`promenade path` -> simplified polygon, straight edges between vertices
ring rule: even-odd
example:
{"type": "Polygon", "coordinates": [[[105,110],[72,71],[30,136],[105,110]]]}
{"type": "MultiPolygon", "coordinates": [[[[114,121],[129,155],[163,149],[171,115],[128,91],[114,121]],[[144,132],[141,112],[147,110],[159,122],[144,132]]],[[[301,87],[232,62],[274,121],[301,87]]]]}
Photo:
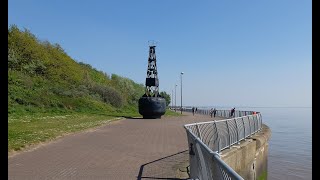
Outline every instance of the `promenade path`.
{"type": "Polygon", "coordinates": [[[159,119],[151,119],[131,118],[115,121],[91,130],[65,136],[47,144],[39,147],[32,150],[20,153],[8,158],[8,179],[13,180],[28,179],[33,180],[42,179],[107,179],[113,180],[166,179],[180,179],[176,176],[178,167],[182,170],[181,165],[185,165],[188,160],[188,150],[186,133],[183,127],[184,124],[214,120],[208,116],[202,115],[183,112],[184,116],[174,117],[170,116],[159,119]]]}

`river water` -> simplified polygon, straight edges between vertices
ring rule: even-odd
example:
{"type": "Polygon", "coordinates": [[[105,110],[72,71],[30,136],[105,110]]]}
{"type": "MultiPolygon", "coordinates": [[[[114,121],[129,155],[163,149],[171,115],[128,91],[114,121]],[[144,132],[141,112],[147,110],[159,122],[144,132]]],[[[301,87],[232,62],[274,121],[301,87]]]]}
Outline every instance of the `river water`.
{"type": "MultiPolygon", "coordinates": [[[[266,108],[236,108],[236,110],[256,111],[261,113],[263,124],[266,124],[271,130],[271,137],[269,141],[268,166],[268,180],[312,180],[312,108],[274,108],[270,107],[266,108]]],[[[223,110],[227,109],[229,110],[233,107],[201,107],[204,108],[215,108],[223,110]]]]}
{"type": "Polygon", "coordinates": [[[271,131],[271,138],[269,142],[268,169],[268,179],[271,180],[285,180],[283,179],[292,180],[300,179],[307,180],[312,179],[312,108],[238,108],[238,110],[251,110],[261,112],[263,123],[270,127],[271,131]]]}

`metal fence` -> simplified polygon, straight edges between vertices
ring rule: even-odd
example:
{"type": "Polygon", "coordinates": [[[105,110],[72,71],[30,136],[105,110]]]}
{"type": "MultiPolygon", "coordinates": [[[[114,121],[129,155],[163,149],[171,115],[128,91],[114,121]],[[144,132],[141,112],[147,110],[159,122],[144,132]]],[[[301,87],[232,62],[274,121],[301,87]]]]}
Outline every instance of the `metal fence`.
{"type": "MultiPolygon", "coordinates": [[[[194,179],[206,180],[213,179],[244,179],[236,173],[236,172],[220,159],[219,153],[223,150],[230,147],[235,144],[239,144],[241,140],[243,140],[248,137],[261,130],[262,126],[262,118],[260,113],[253,114],[253,111],[235,111],[234,118],[222,120],[188,124],[184,126],[187,132],[190,157],[190,177],[194,179]]],[[[230,110],[218,110],[216,116],[225,117],[230,117],[230,110]]],[[[198,113],[205,114],[209,114],[209,110],[198,109],[198,113]]],[[[184,111],[189,111],[188,109],[184,109],[184,111]]]]}
{"type": "Polygon", "coordinates": [[[217,152],[214,152],[205,145],[202,141],[189,131],[188,136],[189,149],[190,173],[190,178],[194,180],[231,180],[235,179],[236,180],[243,180],[243,178],[239,175],[222,160],[217,152]]]}
{"type": "MultiPolygon", "coordinates": [[[[216,116],[221,117],[230,118],[231,116],[231,110],[217,110],[216,116]]],[[[231,117],[240,117],[244,116],[251,115],[255,112],[253,111],[242,111],[236,110],[233,116],[231,117]]],[[[198,109],[197,112],[194,112],[197,114],[210,115],[210,110],[208,109],[198,109]]],[[[183,111],[188,112],[192,112],[192,109],[190,108],[183,108],[183,111]]]]}

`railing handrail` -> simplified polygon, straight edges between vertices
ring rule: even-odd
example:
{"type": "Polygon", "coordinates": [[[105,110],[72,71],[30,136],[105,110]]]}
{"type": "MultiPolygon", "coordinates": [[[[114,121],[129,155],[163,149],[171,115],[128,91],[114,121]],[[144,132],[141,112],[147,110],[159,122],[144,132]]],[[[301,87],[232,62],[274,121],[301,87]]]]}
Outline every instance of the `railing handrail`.
{"type": "MultiPolygon", "coordinates": [[[[238,174],[221,159],[219,153],[223,150],[237,143],[239,143],[262,129],[262,117],[260,112],[252,113],[255,111],[235,111],[233,115],[238,117],[230,118],[230,110],[216,110],[219,117],[225,117],[229,119],[216,120],[204,122],[193,123],[184,125],[188,135],[188,140],[200,145],[196,151],[203,151],[203,149],[210,154],[211,159],[207,153],[206,157],[210,159],[214,161],[212,167],[217,166],[218,170],[216,168],[215,173],[221,173],[216,177],[220,177],[223,179],[244,179],[238,174]],[[218,126],[223,129],[219,130],[218,126]],[[212,149],[208,146],[212,145],[212,149]]],[[[198,109],[198,114],[209,114],[209,110],[198,109]]],[[[203,164],[196,163],[199,166],[208,166],[207,163],[200,162],[203,164]]],[[[206,170],[206,175],[202,178],[207,179],[209,175],[206,170]]],[[[185,108],[184,111],[189,111],[190,109],[185,108]]],[[[213,170],[209,170],[210,172],[209,174],[213,172],[213,170]]],[[[191,167],[191,161],[190,163],[190,169],[191,167]]],[[[203,167],[199,169],[204,168],[208,167],[203,167]]]]}
{"type": "Polygon", "coordinates": [[[201,140],[201,139],[196,136],[195,135],[193,132],[189,131],[187,132],[190,133],[194,136],[196,141],[200,144],[211,154],[213,159],[218,161],[220,165],[230,173],[228,175],[232,178],[242,180],[243,178],[230,167],[222,160],[219,153],[213,151],[204,144],[201,140]]]}
{"type": "Polygon", "coordinates": [[[232,118],[219,120],[208,121],[204,122],[192,123],[184,125],[185,126],[189,126],[199,124],[197,125],[202,124],[207,124],[219,121],[220,122],[227,121],[228,120],[239,119],[243,117],[247,117],[252,116],[254,115],[246,115],[248,116],[244,116],[232,118]]]}

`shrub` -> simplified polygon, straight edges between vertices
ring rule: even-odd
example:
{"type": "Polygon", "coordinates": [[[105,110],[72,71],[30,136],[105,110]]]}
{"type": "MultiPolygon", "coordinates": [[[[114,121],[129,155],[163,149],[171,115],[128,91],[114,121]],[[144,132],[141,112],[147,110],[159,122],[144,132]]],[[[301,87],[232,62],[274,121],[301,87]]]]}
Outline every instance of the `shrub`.
{"type": "Polygon", "coordinates": [[[124,102],[124,100],[120,93],[113,88],[108,86],[98,85],[100,84],[94,84],[91,88],[90,90],[100,95],[105,103],[110,103],[112,106],[117,107],[122,107],[124,102]]]}

